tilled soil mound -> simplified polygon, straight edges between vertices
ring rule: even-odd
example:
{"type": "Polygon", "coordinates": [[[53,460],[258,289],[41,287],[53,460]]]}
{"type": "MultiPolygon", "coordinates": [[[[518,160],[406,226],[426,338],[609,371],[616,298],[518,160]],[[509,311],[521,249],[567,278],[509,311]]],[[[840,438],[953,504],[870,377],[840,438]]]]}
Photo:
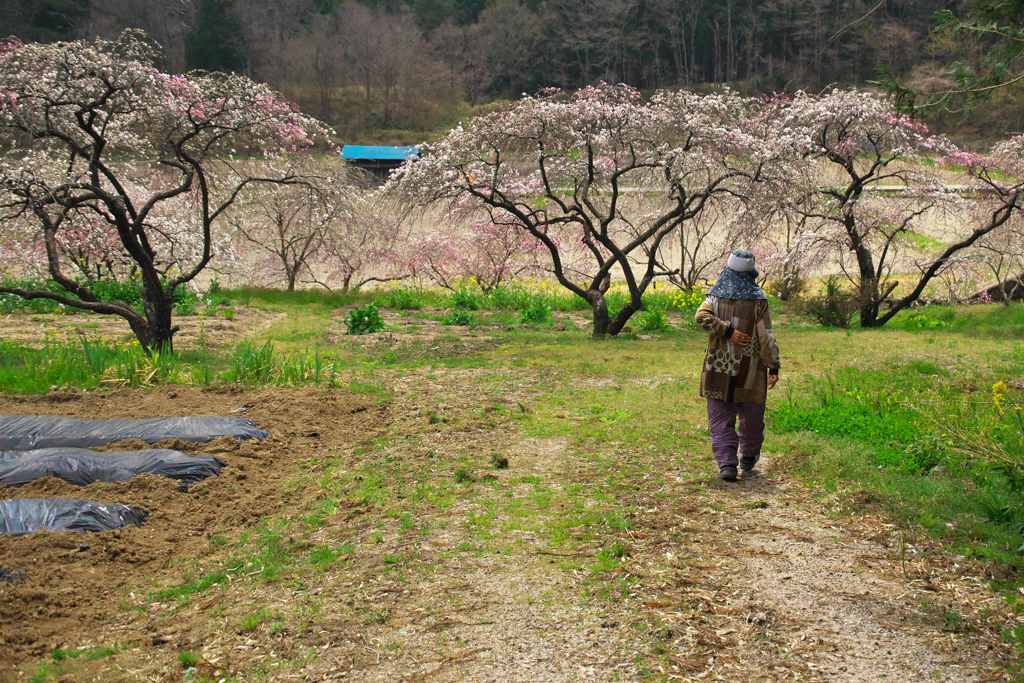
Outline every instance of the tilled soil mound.
{"type": "MultiPolygon", "coordinates": [[[[59,394],[42,397],[0,397],[0,414],[44,414],[91,418],[241,414],[251,418],[271,434],[265,441],[237,442],[223,438],[201,445],[168,440],[157,446],[217,456],[227,464],[222,473],[182,491],[174,480],[149,475],[118,483],[95,483],[81,488],[51,476],[22,486],[0,488],[0,498],[68,498],[121,503],[145,510],[150,514],[144,526],[99,533],[50,533],[0,537],[0,576],[15,580],[0,580],[0,670],[64,645],[89,639],[99,625],[131,618],[130,606],[122,604],[130,594],[144,596],[155,588],[181,579],[184,560],[198,559],[212,552],[211,536],[233,537],[266,516],[302,507],[303,487],[287,487],[285,482],[301,472],[304,463],[326,451],[346,450],[379,432],[389,419],[387,408],[366,397],[357,397],[335,390],[307,389],[262,390],[166,388],[157,390],[120,390],[109,393],[59,394]]],[[[120,451],[145,445],[124,440],[105,449],[120,451]]]]}

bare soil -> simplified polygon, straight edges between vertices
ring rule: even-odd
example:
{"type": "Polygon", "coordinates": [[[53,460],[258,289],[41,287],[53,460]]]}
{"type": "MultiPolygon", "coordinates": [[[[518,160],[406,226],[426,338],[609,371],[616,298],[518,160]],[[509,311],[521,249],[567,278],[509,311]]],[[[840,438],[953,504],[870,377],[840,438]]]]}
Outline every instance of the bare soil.
{"type": "MultiPolygon", "coordinates": [[[[23,574],[23,580],[0,583],[0,644],[5,668],[69,643],[88,642],[99,627],[123,621],[134,625],[134,630],[145,632],[146,615],[125,611],[130,594],[144,594],[179,578],[181,558],[202,558],[212,552],[211,536],[231,536],[254,525],[262,517],[303,507],[305,490],[284,485],[303,463],[323,449],[344,450],[376,433],[389,420],[387,410],[366,399],[337,392],[275,389],[250,393],[182,389],[143,391],[124,390],[105,394],[65,394],[34,398],[0,398],[0,414],[53,414],[92,418],[244,413],[271,433],[264,442],[220,440],[200,445],[170,441],[160,445],[220,457],[227,465],[220,476],[205,480],[183,493],[172,480],[148,476],[121,483],[98,483],[79,488],[52,477],[0,492],[3,498],[62,497],[121,503],[143,508],[150,513],[145,525],[97,534],[39,534],[0,538],[0,567],[23,574]]],[[[120,442],[119,447],[139,446],[130,442],[120,442]]]]}

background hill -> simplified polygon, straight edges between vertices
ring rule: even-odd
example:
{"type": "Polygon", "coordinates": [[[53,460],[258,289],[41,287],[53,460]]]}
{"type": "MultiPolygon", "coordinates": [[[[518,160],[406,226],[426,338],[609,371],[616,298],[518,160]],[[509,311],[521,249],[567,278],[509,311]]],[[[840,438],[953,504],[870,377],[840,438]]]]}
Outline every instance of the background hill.
{"type": "MultiPolygon", "coordinates": [[[[597,81],[625,82],[643,89],[678,86],[699,87],[727,83],[746,92],[817,90],[831,85],[860,86],[892,77],[911,87],[929,89],[951,87],[964,67],[986,49],[986,40],[975,41],[973,56],[962,41],[940,41],[931,34],[938,12],[948,11],[959,17],[978,13],[981,2],[930,0],[682,0],[207,0],[8,0],[0,10],[0,24],[22,39],[44,41],[113,34],[126,27],[141,27],[165,47],[168,70],[199,68],[238,70],[276,86],[307,110],[334,124],[345,137],[392,142],[418,140],[431,131],[445,127],[475,107],[551,85],[572,88],[597,81]]],[[[983,110],[929,111],[932,122],[968,138],[1024,129],[1024,110],[1011,90],[983,110]]]]}

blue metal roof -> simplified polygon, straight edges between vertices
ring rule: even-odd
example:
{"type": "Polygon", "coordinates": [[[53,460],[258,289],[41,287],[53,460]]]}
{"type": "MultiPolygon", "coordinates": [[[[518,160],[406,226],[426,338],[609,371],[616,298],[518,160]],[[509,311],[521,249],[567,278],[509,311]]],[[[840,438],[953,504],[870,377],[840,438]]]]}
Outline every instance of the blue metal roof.
{"type": "Polygon", "coordinates": [[[418,146],[375,146],[353,145],[344,145],[341,154],[341,158],[347,160],[389,160],[402,161],[419,156],[418,146]]]}

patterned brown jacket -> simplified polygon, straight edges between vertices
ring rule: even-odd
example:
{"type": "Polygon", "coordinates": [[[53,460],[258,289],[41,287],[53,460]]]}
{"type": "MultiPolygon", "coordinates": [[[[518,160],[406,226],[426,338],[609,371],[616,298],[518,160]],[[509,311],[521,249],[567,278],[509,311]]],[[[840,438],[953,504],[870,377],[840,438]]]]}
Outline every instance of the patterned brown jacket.
{"type": "Polygon", "coordinates": [[[701,396],[725,401],[765,403],[767,395],[767,373],[778,374],[780,366],[779,349],[773,334],[768,302],[764,300],[747,300],[725,299],[709,296],[696,312],[696,322],[710,334],[700,385],[701,396]],[[747,347],[740,347],[729,341],[734,330],[741,330],[752,337],[752,341],[747,347]]]}

